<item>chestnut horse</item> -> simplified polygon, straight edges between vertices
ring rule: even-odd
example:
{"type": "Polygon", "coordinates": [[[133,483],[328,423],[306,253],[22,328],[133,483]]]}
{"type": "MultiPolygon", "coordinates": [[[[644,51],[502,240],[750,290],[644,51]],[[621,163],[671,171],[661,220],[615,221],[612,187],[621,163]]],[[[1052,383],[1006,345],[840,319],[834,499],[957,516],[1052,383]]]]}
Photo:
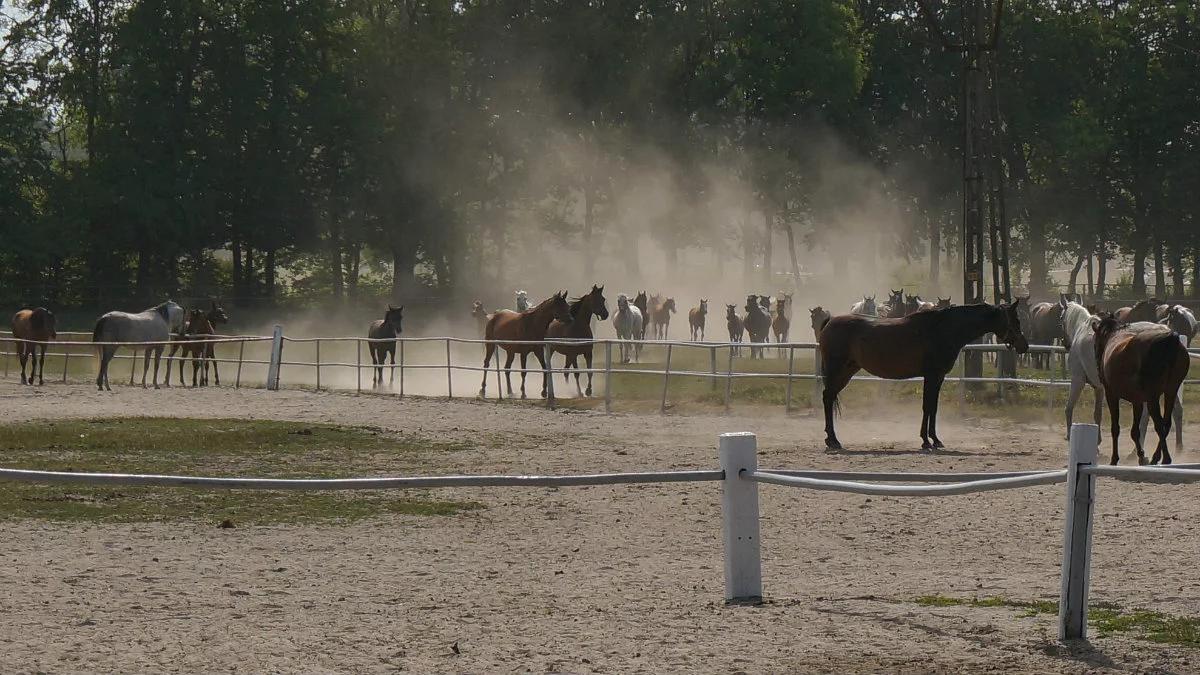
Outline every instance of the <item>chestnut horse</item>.
{"type": "Polygon", "coordinates": [[[815,340],[819,341],[821,331],[831,319],[831,313],[819,306],[810,309],[810,316],[811,324],[815,340]]]}
{"type": "Polygon", "coordinates": [[[897,319],[873,319],[852,315],[834,316],[820,332],[819,341],[822,358],[823,398],[827,436],[826,445],[833,450],[842,448],[834,431],[833,416],[839,394],[858,370],[863,369],[879,377],[890,379],[924,378],[923,411],[920,432],[923,450],[945,447],[935,434],[939,392],[945,377],[953,366],[962,347],[987,333],[993,333],[1010,347],[1023,354],[1029,348],[1019,326],[1017,303],[995,306],[984,304],[960,306],[918,313],[897,319]]]}
{"type": "Polygon", "coordinates": [[[878,312],[878,316],[882,318],[897,318],[905,316],[908,312],[905,300],[905,294],[903,289],[897,290],[889,289],[890,293],[888,298],[878,312]]]}
{"type": "MultiPolygon", "coordinates": [[[[587,376],[589,384],[586,390],[586,397],[592,395],[593,334],[591,323],[593,314],[602,321],[608,320],[609,314],[603,292],[603,286],[594,286],[589,294],[571,302],[570,309],[571,319],[567,322],[555,321],[551,322],[546,332],[546,338],[582,340],[577,344],[552,344],[550,350],[552,356],[555,352],[565,356],[565,370],[574,367],[577,389],[581,397],[585,395],[580,388],[578,357],[583,355],[588,371],[587,376]]],[[[571,375],[564,371],[564,379],[569,383],[571,375]]]]}
{"type": "Polygon", "coordinates": [[[1097,366],[1110,412],[1112,444],[1111,464],[1119,462],[1118,448],[1120,404],[1121,400],[1129,401],[1133,407],[1133,422],[1131,436],[1140,465],[1147,463],[1138,430],[1143,412],[1143,404],[1147,405],[1159,439],[1151,464],[1172,464],[1167,442],[1172,417],[1180,387],[1190,368],[1190,357],[1178,334],[1167,327],[1157,325],[1132,327],[1119,321],[1114,317],[1105,317],[1094,326],[1097,366]],[[1164,400],[1160,409],[1160,397],[1164,400]]]}
{"type": "Polygon", "coordinates": [[[673,298],[669,297],[658,302],[652,303],[651,316],[656,340],[666,340],[668,335],[671,314],[676,313],[676,304],[673,298]]]}
{"type": "Polygon", "coordinates": [[[790,322],[786,314],[786,300],[782,298],[777,298],[775,304],[775,313],[771,324],[771,328],[777,343],[783,343],[788,341],[790,322]]]}
{"type": "Polygon", "coordinates": [[[55,316],[43,306],[33,309],[23,309],[14,314],[11,325],[13,337],[16,342],[21,369],[21,383],[33,385],[36,373],[39,385],[44,384],[44,365],[47,341],[57,339],[55,316]],[[28,359],[32,361],[28,380],[26,376],[26,365],[28,359]],[[37,354],[40,346],[40,360],[37,354]]]}
{"type": "Polygon", "coordinates": [[[946,308],[951,306],[951,298],[949,297],[943,299],[939,295],[935,308],[938,309],[946,308]]]}
{"type": "Polygon", "coordinates": [[[180,333],[172,336],[171,348],[168,354],[168,365],[165,384],[169,386],[171,369],[169,364],[178,350],[182,349],[179,362],[179,383],[184,386],[184,362],[190,354],[195,358],[202,358],[204,368],[202,384],[208,385],[208,367],[210,361],[214,374],[215,384],[219,386],[219,373],[214,346],[210,344],[185,344],[190,334],[211,335],[215,334],[217,325],[228,324],[228,316],[215,300],[210,300],[211,305],[206,314],[203,310],[194,310],[188,313],[180,333]],[[198,314],[209,324],[207,329],[198,331],[193,328],[194,323],[192,317],[198,314]]]}
{"type": "Polygon", "coordinates": [[[1129,324],[1137,322],[1154,322],[1158,320],[1157,311],[1159,304],[1157,299],[1152,298],[1137,301],[1133,306],[1122,307],[1118,309],[1113,313],[1113,317],[1119,322],[1129,324]]]}
{"type": "MultiPolygon", "coordinates": [[[[180,343],[172,342],[172,355],[177,347],[181,347],[182,351],[179,361],[179,379],[180,385],[185,385],[184,372],[184,364],[188,357],[192,357],[192,388],[207,384],[207,350],[212,346],[202,342],[204,336],[210,336],[215,334],[215,329],[204,310],[194,309],[189,311],[181,336],[180,343]],[[204,370],[201,376],[202,365],[204,370]]],[[[170,364],[168,360],[167,379],[170,380],[170,364]]]]}
{"type": "MultiPolygon", "coordinates": [[[[726,317],[730,343],[739,343],[743,342],[745,331],[745,327],[743,322],[736,312],[736,306],[731,304],[727,304],[727,313],[726,317]]],[[[734,346],[734,353],[740,353],[740,348],[734,346]]]]}
{"type": "Polygon", "coordinates": [[[486,345],[483,380],[479,394],[480,398],[486,398],[487,369],[498,347],[502,348],[508,353],[505,365],[507,388],[510,397],[513,392],[511,384],[511,369],[514,358],[519,354],[521,358],[521,398],[526,398],[525,388],[527,357],[531,352],[543,369],[542,397],[546,396],[547,365],[543,353],[543,344],[526,344],[544,341],[551,321],[571,322],[571,310],[566,298],[566,290],[553,295],[532,308],[523,312],[500,310],[491,315],[485,328],[485,339],[489,341],[486,345]]]}
{"type": "Polygon", "coordinates": [[[699,307],[693,308],[689,311],[689,321],[691,332],[691,340],[696,341],[698,336],[700,341],[704,341],[704,335],[707,310],[707,299],[701,299],[699,307]]]}

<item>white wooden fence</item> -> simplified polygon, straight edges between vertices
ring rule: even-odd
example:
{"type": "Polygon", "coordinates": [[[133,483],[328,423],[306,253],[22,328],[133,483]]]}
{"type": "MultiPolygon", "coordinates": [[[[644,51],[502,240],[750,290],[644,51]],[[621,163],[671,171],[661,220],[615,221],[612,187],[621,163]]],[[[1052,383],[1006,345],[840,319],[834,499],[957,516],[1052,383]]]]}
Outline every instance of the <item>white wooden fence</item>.
{"type": "Polygon", "coordinates": [[[761,602],[763,592],[758,484],[764,483],[796,488],[899,497],[938,497],[1066,483],[1066,507],[1063,537],[1058,625],[1061,640],[1086,638],[1091,548],[1093,529],[1096,479],[1101,476],[1125,481],[1177,484],[1200,482],[1200,464],[1165,467],[1113,467],[1096,465],[1099,428],[1090,424],[1076,424],[1072,427],[1068,468],[1035,472],[959,473],[848,472],[771,470],[758,468],[756,435],[748,433],[721,434],[718,442],[719,469],[556,476],[485,475],[473,476],[387,477],[330,479],[286,479],[59,472],[0,468],[0,480],[97,485],[119,485],[262,490],[330,490],[482,487],[566,487],[600,485],[720,481],[722,485],[722,532],[726,602],[734,603],[761,602]]]}

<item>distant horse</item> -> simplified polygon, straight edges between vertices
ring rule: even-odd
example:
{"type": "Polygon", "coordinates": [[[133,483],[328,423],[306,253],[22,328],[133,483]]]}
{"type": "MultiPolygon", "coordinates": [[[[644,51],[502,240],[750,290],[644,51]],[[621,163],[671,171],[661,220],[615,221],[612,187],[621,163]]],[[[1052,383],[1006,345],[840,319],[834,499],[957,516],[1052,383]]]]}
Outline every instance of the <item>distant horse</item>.
{"type": "Polygon", "coordinates": [[[194,360],[198,358],[202,360],[204,369],[202,382],[203,386],[208,384],[208,367],[210,363],[214,373],[215,383],[219,387],[219,372],[213,344],[194,344],[187,342],[191,334],[212,335],[216,333],[216,326],[229,323],[228,316],[215,300],[210,300],[210,309],[206,312],[202,310],[193,310],[185,314],[186,318],[179,333],[173,335],[168,355],[168,365],[164,384],[169,386],[171,377],[171,362],[177,351],[182,349],[179,361],[179,383],[184,386],[184,363],[190,354],[194,360]],[[198,314],[206,321],[207,327],[199,331],[194,328],[192,317],[198,314]]]}
{"type": "Polygon", "coordinates": [[[877,316],[877,307],[874,295],[868,296],[863,295],[863,300],[853,304],[850,309],[851,314],[863,316],[877,316]]]}
{"type": "Polygon", "coordinates": [[[1119,460],[1118,450],[1120,403],[1124,399],[1132,404],[1134,421],[1131,434],[1140,465],[1147,463],[1138,431],[1143,413],[1143,404],[1147,405],[1159,439],[1151,464],[1172,464],[1167,442],[1178,391],[1189,370],[1190,358],[1178,334],[1165,326],[1154,325],[1148,328],[1123,324],[1113,317],[1106,317],[1094,327],[1098,368],[1109,409],[1113,450],[1110,462],[1115,465],[1119,460]],[[1160,396],[1164,400],[1160,410],[1160,396]]]}
{"type": "Polygon", "coordinates": [[[1169,306],[1167,314],[1157,322],[1166,325],[1186,339],[1185,344],[1189,346],[1196,335],[1198,330],[1198,322],[1192,311],[1182,305],[1169,306]]]}
{"type": "Polygon", "coordinates": [[[521,358],[521,398],[526,398],[525,388],[527,357],[531,352],[542,367],[543,373],[542,397],[546,396],[548,374],[541,344],[530,344],[544,341],[551,321],[569,322],[571,318],[571,309],[566,297],[566,291],[561,291],[543,301],[533,308],[522,312],[499,310],[493,314],[486,325],[485,339],[491,341],[486,345],[483,380],[479,394],[481,398],[486,397],[487,369],[498,347],[508,352],[505,366],[507,387],[510,397],[513,392],[511,384],[511,369],[514,358],[519,354],[521,358]],[[513,341],[506,344],[505,340],[513,341]]]}
{"type": "Polygon", "coordinates": [[[951,298],[949,297],[943,299],[939,296],[936,304],[934,309],[940,309],[947,308],[951,306],[951,298]]]}
{"type": "Polygon", "coordinates": [[[788,341],[790,322],[786,315],[786,301],[781,298],[776,300],[775,307],[775,311],[771,325],[771,329],[777,343],[783,343],[788,341]]]}
{"type": "Polygon", "coordinates": [[[1123,323],[1148,322],[1154,322],[1158,320],[1157,311],[1159,303],[1157,299],[1152,298],[1137,301],[1134,305],[1120,308],[1113,313],[1113,317],[1119,322],[1123,323]]]}
{"type": "MultiPolygon", "coordinates": [[[[179,362],[179,381],[181,386],[186,384],[184,378],[184,363],[190,356],[192,360],[192,388],[207,384],[207,362],[206,353],[210,345],[197,341],[214,334],[215,330],[205,311],[200,309],[194,309],[187,313],[188,318],[183,329],[180,342],[172,342],[172,354],[176,347],[182,346],[182,352],[179,362]],[[204,375],[199,377],[202,370],[204,375]]],[[[167,375],[168,381],[170,376],[170,362],[168,362],[167,375]]]]}
{"type": "Polygon", "coordinates": [[[515,307],[517,312],[524,312],[529,310],[531,302],[526,290],[516,290],[515,307]]]}
{"type": "Polygon", "coordinates": [[[918,295],[911,296],[907,296],[906,305],[907,313],[910,314],[920,311],[928,311],[936,308],[935,307],[934,303],[922,300],[922,298],[918,295]]]}
{"type": "Polygon", "coordinates": [[[674,298],[668,298],[652,305],[650,312],[654,330],[655,339],[660,340],[666,340],[668,335],[671,314],[676,313],[676,304],[674,298]]]}
{"type": "Polygon", "coordinates": [[[697,341],[697,335],[702,342],[704,339],[704,335],[707,311],[707,299],[701,299],[698,307],[692,308],[689,312],[689,323],[691,331],[691,341],[697,341]]]}
{"type": "Polygon", "coordinates": [[[885,302],[882,308],[879,309],[878,314],[881,318],[898,318],[907,315],[907,305],[905,301],[905,294],[903,289],[898,290],[891,290],[888,298],[885,302]]]}
{"type": "Polygon", "coordinates": [[[477,327],[477,335],[482,336],[489,316],[484,307],[483,303],[478,300],[474,300],[472,307],[471,316],[476,321],[477,327]]]}
{"type": "MultiPolygon", "coordinates": [[[[649,300],[645,291],[641,291],[636,295],[632,304],[638,309],[641,316],[641,324],[638,328],[638,332],[636,336],[636,340],[644,340],[646,335],[646,329],[650,320],[649,306],[649,300]]],[[[638,351],[639,355],[643,345],[638,344],[638,351]]]]}
{"type": "MultiPolygon", "coordinates": [[[[1061,317],[1063,309],[1061,304],[1041,302],[1030,307],[1029,318],[1029,343],[1033,345],[1054,345],[1056,341],[1065,339],[1061,322],[1061,317]]],[[[1035,367],[1047,369],[1051,367],[1051,352],[1037,352],[1032,355],[1032,360],[1035,367]]]]}
{"type": "Polygon", "coordinates": [[[777,301],[782,300],[784,304],[784,312],[789,321],[793,318],[792,310],[793,308],[793,293],[780,291],[776,296],[777,301]]]}
{"type": "MultiPolygon", "coordinates": [[[[158,374],[162,353],[166,344],[170,341],[172,329],[181,326],[184,313],[183,308],[169,300],[161,304],[138,313],[128,313],[115,311],[104,314],[96,323],[93,333],[93,342],[120,343],[152,343],[147,345],[135,345],[133,351],[144,350],[144,361],[142,386],[145,387],[151,352],[155,354],[153,386],[159,389],[158,374]]],[[[118,345],[104,345],[99,348],[100,362],[96,382],[98,389],[111,391],[108,372],[110,363],[118,350],[118,345]]]]}
{"type": "Polygon", "coordinates": [[[368,345],[373,367],[372,387],[378,388],[383,386],[383,369],[387,359],[390,355],[392,368],[390,370],[389,386],[394,383],[395,367],[396,340],[402,332],[403,306],[394,307],[390,303],[383,319],[373,321],[369,327],[368,337],[372,340],[380,340],[379,342],[369,341],[368,345]]]}
{"type": "Polygon", "coordinates": [[[742,321],[749,335],[751,344],[750,351],[750,358],[764,358],[763,346],[756,346],[770,341],[770,330],[771,320],[767,312],[760,303],[757,295],[749,295],[744,308],[746,312],[742,321]]]}
{"type": "MultiPolygon", "coordinates": [[[[730,343],[740,343],[744,341],[745,327],[743,321],[737,314],[735,305],[727,304],[727,313],[726,318],[730,343]]],[[[734,354],[740,353],[740,348],[734,347],[734,354]]]]}
{"type": "Polygon", "coordinates": [[[632,354],[634,358],[640,358],[640,344],[634,344],[630,345],[627,341],[639,339],[642,323],[642,314],[638,307],[632,304],[626,294],[622,293],[617,296],[617,311],[613,316],[614,327],[620,343],[620,355],[621,363],[630,363],[632,354]]]}
{"type": "Polygon", "coordinates": [[[1029,348],[1019,326],[1016,304],[995,306],[984,304],[961,306],[914,314],[900,319],[873,319],[851,315],[833,317],[820,332],[819,341],[822,357],[823,397],[827,448],[841,449],[834,430],[833,415],[840,393],[858,370],[863,369],[879,377],[890,379],[924,378],[923,411],[920,432],[923,450],[944,447],[936,434],[936,421],[940,388],[963,346],[987,333],[994,333],[1011,348],[1023,353],[1029,348]]]}
{"type": "Polygon", "coordinates": [[[821,331],[831,318],[831,313],[819,306],[810,309],[810,313],[811,325],[815,340],[819,341],[821,331]]]}
{"type": "MultiPolygon", "coordinates": [[[[602,321],[609,319],[609,313],[603,293],[603,286],[594,286],[589,293],[571,302],[570,309],[571,318],[568,322],[554,321],[550,323],[545,336],[549,339],[577,339],[583,341],[577,344],[555,344],[550,347],[551,355],[555,353],[563,354],[565,358],[565,369],[572,368],[576,370],[575,379],[579,396],[591,396],[592,392],[593,334],[591,323],[593,314],[602,321]],[[587,369],[588,386],[585,393],[580,387],[578,357],[583,355],[587,369]]],[[[569,383],[570,375],[564,371],[564,379],[569,383]]]]}
{"type": "Polygon", "coordinates": [[[39,385],[44,384],[44,365],[47,342],[57,338],[55,316],[43,306],[32,309],[23,309],[14,314],[11,325],[13,337],[16,342],[21,369],[21,383],[33,385],[36,373],[39,385]],[[26,378],[26,365],[28,359],[32,361],[28,378],[26,378]],[[38,355],[40,346],[40,360],[38,355]]]}

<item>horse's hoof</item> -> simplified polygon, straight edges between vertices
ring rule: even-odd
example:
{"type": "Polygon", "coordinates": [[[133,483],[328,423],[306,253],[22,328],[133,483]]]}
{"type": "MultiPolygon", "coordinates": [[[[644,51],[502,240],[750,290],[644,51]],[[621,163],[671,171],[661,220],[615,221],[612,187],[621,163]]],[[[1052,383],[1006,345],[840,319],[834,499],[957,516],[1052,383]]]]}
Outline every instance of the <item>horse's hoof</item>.
{"type": "Polygon", "coordinates": [[[825,441],[826,448],[830,450],[839,450],[843,449],[839,441],[833,439],[827,438],[825,441]]]}
{"type": "Polygon", "coordinates": [[[523,391],[520,397],[522,400],[526,400],[527,398],[527,396],[523,391]]]}
{"type": "Polygon", "coordinates": [[[940,440],[934,439],[933,446],[936,449],[943,449],[946,447],[945,446],[940,440]]]}
{"type": "Polygon", "coordinates": [[[927,441],[923,441],[921,448],[922,451],[932,451],[935,447],[927,441]]]}
{"type": "Polygon", "coordinates": [[[1148,464],[1147,458],[1143,455],[1139,455],[1138,458],[1138,462],[1139,466],[1144,466],[1148,464]]]}

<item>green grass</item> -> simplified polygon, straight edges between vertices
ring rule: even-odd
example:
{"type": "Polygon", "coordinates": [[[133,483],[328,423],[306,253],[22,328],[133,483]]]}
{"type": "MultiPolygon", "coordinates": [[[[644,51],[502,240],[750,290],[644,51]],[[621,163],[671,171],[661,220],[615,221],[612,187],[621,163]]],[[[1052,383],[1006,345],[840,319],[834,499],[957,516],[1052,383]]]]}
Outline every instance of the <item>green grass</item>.
{"type": "MultiPolygon", "coordinates": [[[[461,443],[437,441],[370,428],[284,422],[219,419],[116,418],[0,425],[0,460],[6,467],[42,470],[266,477],[338,477],[405,473],[418,469],[429,456],[470,447],[461,443]]],[[[58,521],[128,522],[167,521],[230,521],[237,525],[320,522],[347,522],[389,514],[420,515],[451,515],[481,506],[475,503],[429,499],[424,493],[386,491],[320,492],[212,490],[185,488],[101,487],[10,482],[0,488],[0,519],[34,518],[58,521]]]]}
{"type": "MultiPolygon", "coordinates": [[[[1139,639],[1157,643],[1196,648],[1200,647],[1200,617],[1175,616],[1144,609],[1124,610],[1111,603],[1093,603],[1089,610],[1089,624],[1096,629],[1101,637],[1119,633],[1129,634],[1139,639]]],[[[1029,601],[1015,600],[999,597],[971,598],[957,598],[940,595],[926,595],[913,599],[916,604],[929,607],[967,606],[972,607],[1002,607],[1024,610],[1020,616],[1055,615],[1059,612],[1057,601],[1037,600],[1029,601]]]]}

